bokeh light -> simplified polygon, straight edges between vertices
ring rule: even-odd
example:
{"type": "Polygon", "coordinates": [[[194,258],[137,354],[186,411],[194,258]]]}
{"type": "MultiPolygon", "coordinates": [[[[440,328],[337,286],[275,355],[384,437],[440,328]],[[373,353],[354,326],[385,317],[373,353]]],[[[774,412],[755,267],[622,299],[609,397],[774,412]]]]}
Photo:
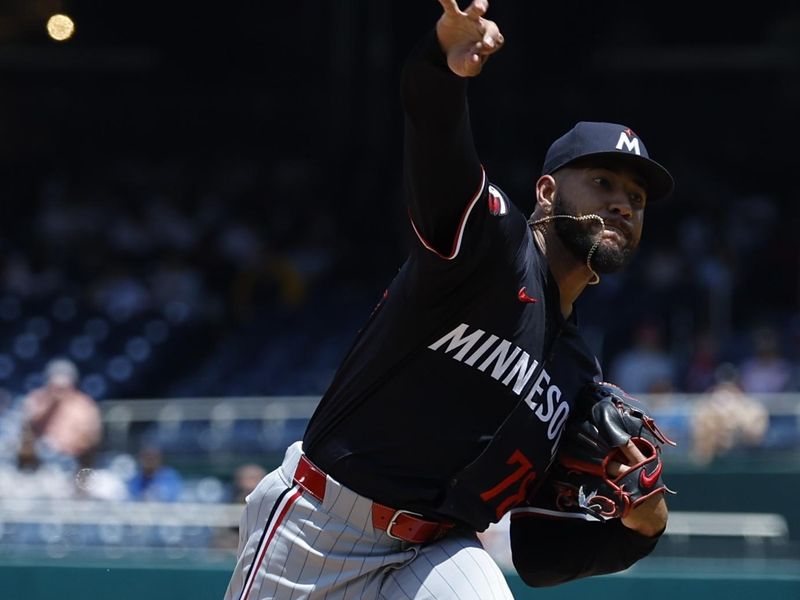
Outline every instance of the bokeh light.
{"type": "Polygon", "coordinates": [[[73,21],[69,16],[62,14],[55,14],[48,19],[47,26],[47,31],[50,37],[57,41],[65,41],[72,37],[75,31],[75,25],[73,21]]]}

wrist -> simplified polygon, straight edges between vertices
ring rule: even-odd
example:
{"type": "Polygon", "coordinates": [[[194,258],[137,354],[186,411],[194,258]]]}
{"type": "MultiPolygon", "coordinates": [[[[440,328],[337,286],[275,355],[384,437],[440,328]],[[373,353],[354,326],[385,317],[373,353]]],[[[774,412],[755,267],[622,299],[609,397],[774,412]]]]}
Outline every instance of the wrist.
{"type": "Polygon", "coordinates": [[[629,512],[626,516],[621,519],[623,525],[628,528],[646,537],[655,537],[661,534],[665,530],[668,519],[668,512],[663,494],[660,494],[656,497],[650,498],[629,512]]]}

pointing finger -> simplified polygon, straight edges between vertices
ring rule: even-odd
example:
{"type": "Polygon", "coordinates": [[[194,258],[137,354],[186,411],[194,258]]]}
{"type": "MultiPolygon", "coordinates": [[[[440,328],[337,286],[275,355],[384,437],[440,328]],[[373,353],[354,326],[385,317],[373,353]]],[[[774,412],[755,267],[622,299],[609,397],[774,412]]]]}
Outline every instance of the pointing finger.
{"type": "Polygon", "coordinates": [[[460,15],[464,14],[460,10],[457,4],[456,0],[438,0],[443,9],[445,14],[452,15],[460,15]]]}
{"type": "Polygon", "coordinates": [[[473,20],[477,21],[485,14],[488,9],[488,0],[473,0],[473,1],[466,10],[465,14],[473,20]]]}

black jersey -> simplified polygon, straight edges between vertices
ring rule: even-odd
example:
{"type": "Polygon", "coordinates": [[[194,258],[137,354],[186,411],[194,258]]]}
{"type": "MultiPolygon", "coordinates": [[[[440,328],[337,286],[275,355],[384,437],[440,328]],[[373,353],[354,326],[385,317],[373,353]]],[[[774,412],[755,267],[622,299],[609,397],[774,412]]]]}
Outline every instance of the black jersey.
{"type": "Polygon", "coordinates": [[[579,388],[601,376],[598,362],[579,334],[576,315],[563,319],[557,285],[523,215],[500,188],[489,181],[477,157],[472,139],[466,97],[466,81],[451,74],[433,33],[414,50],[404,70],[403,97],[406,111],[404,169],[409,216],[418,242],[365,325],[311,419],[304,438],[304,450],[319,467],[355,491],[384,504],[450,520],[481,530],[511,509],[526,503],[546,475],[579,388]]]}
{"type": "MultiPolygon", "coordinates": [[[[558,288],[523,216],[498,187],[489,183],[476,158],[462,160],[460,180],[478,178],[476,188],[456,202],[446,187],[453,175],[446,167],[419,175],[414,169],[419,160],[412,135],[407,135],[407,184],[412,225],[419,240],[342,365],[310,424],[303,443],[307,453],[322,469],[360,493],[385,504],[462,521],[483,530],[497,509],[461,511],[469,502],[452,499],[455,475],[470,465],[498,438],[497,432],[519,405],[518,418],[531,415],[517,435],[525,440],[508,439],[501,449],[492,448],[495,463],[463,494],[487,494],[520,468],[512,457],[521,452],[532,479],[541,478],[548,467],[577,390],[598,375],[597,362],[579,335],[574,318],[566,322],[561,315],[558,288]],[[455,221],[447,210],[458,203],[461,213],[455,221]],[[439,196],[434,198],[423,186],[433,187],[439,196]]],[[[475,155],[466,120],[456,124],[456,156],[475,155]]],[[[494,505],[509,507],[505,497],[519,493],[512,485],[492,496],[494,505]]],[[[411,121],[429,113],[411,105],[411,121]]],[[[407,105],[415,102],[413,89],[407,93],[407,105]]],[[[434,90],[424,88],[419,92],[436,97],[434,90]]]]}
{"type": "MultiPolygon", "coordinates": [[[[470,208],[452,260],[445,260],[421,245],[413,251],[346,359],[311,422],[304,441],[307,452],[321,468],[354,489],[385,504],[464,521],[482,530],[490,521],[457,511],[465,502],[442,503],[444,490],[452,490],[454,477],[487,449],[506,420],[518,407],[516,425],[523,416],[527,426],[516,433],[524,439],[510,440],[495,458],[502,461],[483,475],[484,490],[473,486],[470,492],[486,494],[519,469],[513,458],[519,452],[529,471],[541,477],[548,467],[577,390],[598,374],[596,360],[583,342],[573,321],[561,318],[558,289],[532,237],[525,218],[495,186],[483,185],[470,208]],[[502,209],[492,212],[492,202],[499,202],[502,209]]],[[[519,491],[513,485],[491,497],[499,502],[519,491]]]]}

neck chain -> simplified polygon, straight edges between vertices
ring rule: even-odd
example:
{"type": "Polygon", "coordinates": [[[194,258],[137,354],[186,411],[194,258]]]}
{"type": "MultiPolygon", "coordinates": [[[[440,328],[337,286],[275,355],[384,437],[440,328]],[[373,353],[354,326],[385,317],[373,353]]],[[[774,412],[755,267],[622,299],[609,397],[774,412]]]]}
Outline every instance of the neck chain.
{"type": "MultiPolygon", "coordinates": [[[[529,219],[528,224],[535,229],[544,224],[559,218],[565,218],[577,221],[595,220],[599,222],[602,230],[605,226],[604,221],[600,215],[590,214],[577,217],[572,215],[561,214],[557,215],[548,216],[535,220],[529,219]]],[[[591,260],[601,241],[599,237],[594,243],[587,254],[586,265],[592,274],[592,278],[587,285],[595,285],[600,282],[600,278],[598,274],[591,265],[591,260]]]]}

